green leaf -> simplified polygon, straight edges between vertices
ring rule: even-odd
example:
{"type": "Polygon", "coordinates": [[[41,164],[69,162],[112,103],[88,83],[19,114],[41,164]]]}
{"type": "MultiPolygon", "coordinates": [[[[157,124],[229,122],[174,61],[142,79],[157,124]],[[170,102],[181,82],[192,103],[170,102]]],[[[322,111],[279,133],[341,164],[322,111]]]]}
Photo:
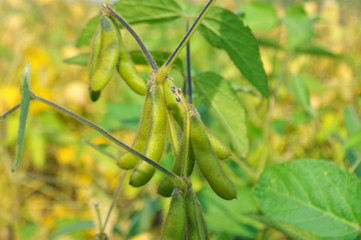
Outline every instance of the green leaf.
{"type": "Polygon", "coordinates": [[[238,98],[237,94],[235,92],[231,87],[228,81],[218,74],[211,72],[205,72],[197,75],[194,80],[198,91],[201,92],[204,97],[204,102],[206,106],[213,114],[226,131],[232,142],[233,146],[239,155],[243,157],[247,155],[249,145],[248,143],[247,132],[244,109],[238,98]]]}
{"type": "Polygon", "coordinates": [[[70,64],[78,65],[83,66],[87,66],[89,61],[90,55],[90,53],[81,53],[73,57],[65,59],[64,60],[65,63],[70,64]]]}
{"type": "Polygon", "coordinates": [[[21,75],[21,85],[20,90],[21,94],[20,111],[19,125],[18,132],[18,141],[16,153],[16,158],[14,164],[11,171],[15,171],[18,167],[20,163],[21,156],[24,142],[25,130],[28,112],[30,102],[32,98],[32,94],[30,88],[30,63],[28,62],[21,75]]]}
{"type": "Polygon", "coordinates": [[[293,51],[297,47],[307,45],[310,41],[312,37],[312,32],[313,24],[314,20],[309,17],[301,5],[295,5],[297,6],[292,6],[286,10],[286,16],[281,20],[288,29],[288,42],[289,46],[293,51]]]}
{"type": "Polygon", "coordinates": [[[257,211],[256,203],[249,188],[238,188],[237,191],[240,197],[231,201],[225,201],[214,194],[210,188],[206,187],[196,194],[201,204],[203,213],[210,231],[218,234],[220,233],[224,233],[243,237],[249,239],[254,239],[255,235],[258,233],[261,226],[255,221],[251,219],[247,216],[247,213],[257,211]]]}
{"type": "Polygon", "coordinates": [[[361,129],[361,122],[354,108],[350,105],[351,106],[347,106],[344,110],[344,119],[347,131],[347,134],[349,137],[356,132],[361,129]]]}
{"type": "MultiPolygon", "coordinates": [[[[155,23],[171,21],[181,17],[182,13],[182,9],[176,1],[172,0],[131,0],[133,1],[125,0],[120,0],[114,4],[115,11],[120,14],[129,24],[150,23],[150,24],[155,23]]],[[[76,43],[76,47],[80,47],[90,45],[92,37],[95,33],[100,21],[98,15],[89,20],[88,24],[82,31],[76,43]]]]}
{"type": "MultiPolygon", "coordinates": [[[[87,230],[91,229],[95,227],[93,221],[89,220],[84,220],[76,218],[73,218],[69,219],[62,219],[57,221],[56,226],[59,229],[48,238],[52,240],[58,239],[62,236],[71,235],[68,237],[72,236],[75,236],[80,233],[80,234],[84,235],[84,231],[87,230]]],[[[74,239],[85,239],[85,238],[78,235],[77,236],[78,237],[74,239]]]]}
{"type": "Polygon", "coordinates": [[[344,150],[355,147],[359,145],[361,145],[361,129],[360,129],[349,138],[342,147],[342,150],[344,150]]]}
{"type": "Polygon", "coordinates": [[[311,232],[321,237],[330,237],[336,239],[354,239],[360,230],[361,216],[361,207],[360,203],[361,195],[361,185],[355,177],[344,169],[328,161],[307,159],[301,159],[277,165],[267,169],[261,174],[258,184],[255,189],[255,197],[263,213],[269,218],[294,225],[300,228],[311,232]]]}
{"type": "Polygon", "coordinates": [[[288,236],[295,240],[322,240],[320,239],[326,240],[308,231],[306,231],[295,226],[290,224],[277,221],[274,220],[261,215],[250,214],[246,216],[248,216],[255,220],[256,220],[283,233],[288,236]]]}
{"type": "Polygon", "coordinates": [[[296,47],[295,52],[297,53],[310,54],[319,56],[335,58],[339,58],[340,57],[329,50],[328,50],[323,47],[310,44],[303,44],[303,45],[296,47]]]}
{"type": "Polygon", "coordinates": [[[264,96],[268,97],[268,86],[267,79],[260,56],[258,45],[257,41],[249,28],[243,25],[243,24],[235,14],[225,9],[218,7],[213,7],[206,16],[199,28],[200,32],[211,45],[217,48],[223,49],[226,51],[233,62],[242,74],[246,77],[248,81],[256,87],[264,96]]]}
{"type": "Polygon", "coordinates": [[[292,76],[291,89],[292,91],[296,101],[300,104],[304,111],[312,116],[316,116],[315,115],[314,109],[310,106],[310,99],[309,92],[307,87],[300,78],[293,74],[290,75],[292,76]]]}
{"type": "Polygon", "coordinates": [[[253,2],[246,4],[242,9],[245,13],[244,23],[249,26],[250,26],[251,29],[258,29],[268,31],[272,29],[276,26],[279,21],[276,10],[274,9],[272,5],[268,3],[258,2],[253,2]]]}

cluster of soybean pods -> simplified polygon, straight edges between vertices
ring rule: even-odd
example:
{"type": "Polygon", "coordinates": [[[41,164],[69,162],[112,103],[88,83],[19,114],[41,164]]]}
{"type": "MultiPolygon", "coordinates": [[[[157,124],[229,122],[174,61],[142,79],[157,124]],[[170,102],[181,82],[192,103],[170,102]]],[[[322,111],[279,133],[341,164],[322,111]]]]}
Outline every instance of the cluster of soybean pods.
{"type": "MultiPolygon", "coordinates": [[[[190,179],[195,163],[216,194],[224,199],[229,200],[236,198],[237,193],[234,185],[222,170],[219,160],[227,159],[231,154],[229,147],[206,128],[194,106],[186,101],[180,89],[176,88],[171,77],[167,74],[160,74],[156,71],[152,71],[147,82],[139,75],[122,41],[119,28],[112,17],[103,8],[100,15],[100,25],[92,41],[92,50],[89,65],[89,88],[91,100],[95,101],[99,98],[101,91],[111,79],[115,69],[131,89],[138,94],[145,95],[144,103],[137,136],[133,144],[132,148],[157,163],[161,160],[167,141],[167,134],[169,133],[175,158],[172,167],[171,172],[183,180],[183,184],[175,184],[171,177],[165,176],[159,184],[158,193],[165,197],[172,197],[169,212],[164,226],[162,239],[208,239],[208,230],[197,198],[192,188],[190,179]]],[[[151,179],[155,171],[154,167],[131,152],[127,152],[119,157],[117,164],[120,168],[132,171],[129,183],[135,187],[143,186],[151,179]]]]}

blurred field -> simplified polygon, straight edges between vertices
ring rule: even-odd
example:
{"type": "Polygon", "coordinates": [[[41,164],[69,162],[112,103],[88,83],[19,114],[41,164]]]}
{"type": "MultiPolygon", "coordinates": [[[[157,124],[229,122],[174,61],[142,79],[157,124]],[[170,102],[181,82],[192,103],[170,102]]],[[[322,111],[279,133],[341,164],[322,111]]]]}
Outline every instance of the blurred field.
{"type": "MultiPolygon", "coordinates": [[[[261,53],[265,69],[269,77],[270,101],[260,98],[260,94],[252,90],[250,94],[247,89],[252,88],[229,61],[225,53],[211,48],[199,34],[195,34],[192,43],[192,62],[195,72],[211,70],[219,72],[231,80],[238,89],[247,113],[250,144],[250,152],[241,169],[242,176],[232,173],[237,185],[249,192],[261,172],[267,166],[297,158],[329,159],[346,168],[361,158],[360,149],[355,149],[353,159],[341,150],[342,145],[357,129],[357,124],[346,125],[344,115],[350,113],[361,119],[361,30],[359,20],[361,13],[361,3],[355,0],[347,1],[320,0],[316,1],[273,1],[279,16],[284,16],[286,7],[301,2],[309,17],[319,15],[313,25],[312,43],[322,46],[337,57],[324,54],[299,54],[289,51],[287,47],[283,50],[261,45],[261,53]],[[310,96],[310,108],[305,108],[292,87],[292,74],[298,76],[307,88],[310,96]]],[[[116,148],[90,129],[53,110],[38,102],[31,103],[21,166],[15,173],[11,172],[16,146],[18,119],[18,112],[0,122],[0,195],[0,239],[92,239],[98,229],[93,203],[99,203],[101,214],[104,219],[123,172],[115,167],[114,159],[122,150],[116,148]],[[89,143],[97,144],[112,156],[107,156],[92,148],[89,143]]],[[[89,47],[76,48],[75,44],[81,30],[89,19],[97,14],[99,5],[88,1],[32,0],[0,1],[0,109],[1,115],[20,101],[19,84],[20,74],[27,62],[31,62],[31,85],[34,92],[63,106],[105,127],[126,144],[132,144],[143,99],[132,93],[119,81],[113,81],[104,93],[101,100],[94,104],[88,98],[87,68],[63,63],[64,59],[89,51],[89,47]],[[122,110],[128,113],[126,121],[118,121],[117,117],[122,118],[122,110]],[[121,109],[114,112],[110,114],[110,109],[121,109]]],[[[146,188],[134,189],[127,185],[128,175],[109,221],[107,232],[113,231],[110,239],[157,239],[161,230],[162,210],[168,203],[167,199],[159,198],[156,193],[157,183],[162,176],[158,174],[146,188]]],[[[173,51],[183,33],[172,28],[185,29],[182,20],[159,25],[136,25],[135,29],[151,50],[173,51]],[[168,38],[163,38],[165,32],[168,38]]],[[[256,36],[287,46],[290,36],[284,25],[279,25],[270,30],[255,27],[253,31],[256,36]]],[[[234,11],[241,11],[248,1],[227,0],[216,3],[234,11]]],[[[254,239],[286,239],[273,229],[255,235],[254,239]]],[[[130,49],[139,49],[131,37],[126,34],[125,39],[130,49]]],[[[201,191],[204,186],[198,174],[194,179],[196,190],[201,191]]],[[[224,135],[219,126],[209,117],[213,129],[224,135]]],[[[176,71],[173,76],[180,82],[183,76],[176,71]]],[[[151,68],[137,66],[146,75],[151,68]]],[[[203,5],[206,1],[182,1],[203,5]]],[[[169,166],[169,153],[164,164],[169,166]]],[[[247,11],[244,18],[247,24],[247,11]]]]}

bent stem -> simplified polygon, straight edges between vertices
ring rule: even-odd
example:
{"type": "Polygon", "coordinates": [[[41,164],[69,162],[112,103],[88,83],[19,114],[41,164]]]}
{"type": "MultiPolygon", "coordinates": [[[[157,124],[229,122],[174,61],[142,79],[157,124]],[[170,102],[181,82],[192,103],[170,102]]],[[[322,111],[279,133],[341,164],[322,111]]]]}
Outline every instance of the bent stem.
{"type": "Polygon", "coordinates": [[[140,158],[148,163],[168,176],[173,180],[175,184],[182,186],[184,185],[184,184],[183,180],[152,160],[123,143],[121,142],[104,129],[84,118],[52,102],[40,97],[36,95],[34,95],[34,99],[39,101],[52,107],[66,114],[82,123],[83,123],[102,134],[105,137],[112,142],[128,151],[129,151],[136,155],[140,158]]]}
{"type": "Polygon", "coordinates": [[[12,108],[7,112],[0,116],[0,120],[3,119],[4,119],[10,115],[10,114],[14,112],[18,109],[19,109],[20,105],[20,103],[18,104],[12,108]]]}
{"type": "Polygon", "coordinates": [[[127,22],[118,14],[114,11],[110,5],[104,4],[106,5],[103,5],[104,10],[117,20],[130,32],[137,42],[145,55],[153,70],[158,70],[158,68],[153,58],[148,50],[140,38],[127,22]]]}
{"type": "Polygon", "coordinates": [[[206,14],[207,14],[211,7],[215,2],[215,0],[210,0],[195,21],[192,26],[186,34],[176,49],[167,61],[162,68],[164,67],[165,69],[169,70],[176,58],[187,43],[204,18],[206,14]]]}

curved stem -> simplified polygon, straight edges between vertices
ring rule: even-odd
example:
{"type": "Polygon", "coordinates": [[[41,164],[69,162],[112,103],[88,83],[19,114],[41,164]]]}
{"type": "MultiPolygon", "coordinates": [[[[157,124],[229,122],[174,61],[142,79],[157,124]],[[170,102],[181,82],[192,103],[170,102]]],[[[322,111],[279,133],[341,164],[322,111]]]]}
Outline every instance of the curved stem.
{"type": "MultiPolygon", "coordinates": [[[[192,89],[191,69],[191,65],[190,50],[190,40],[189,40],[186,47],[187,51],[187,73],[188,89],[188,93],[189,103],[192,104],[193,104],[192,89]]],[[[187,18],[186,31],[188,31],[189,27],[189,21],[187,18]]]]}
{"type": "Polygon", "coordinates": [[[0,120],[3,119],[4,119],[9,115],[15,111],[20,107],[20,104],[18,104],[12,108],[7,112],[0,116],[0,120]]]}
{"type": "Polygon", "coordinates": [[[205,16],[207,14],[211,7],[215,2],[215,0],[210,0],[197,18],[193,25],[192,26],[189,30],[184,37],[181,42],[173,53],[170,57],[165,64],[165,68],[167,69],[172,65],[176,58],[187,43],[193,34],[200,24],[205,16]]]}
{"type": "Polygon", "coordinates": [[[130,32],[137,42],[141,48],[146,57],[148,61],[151,65],[153,70],[158,70],[158,68],[153,58],[148,50],[140,38],[136,33],[124,19],[112,9],[112,7],[108,5],[103,5],[103,8],[112,16],[116,19],[130,32]]]}
{"type": "Polygon", "coordinates": [[[35,95],[33,99],[38,100],[62,112],[83,123],[102,134],[105,137],[117,145],[131,152],[136,155],[143,160],[150,164],[154,167],[159,170],[173,179],[175,183],[181,184],[182,180],[178,177],[157,163],[153,161],[147,157],[121,142],[104,129],[84,118],[58,105],[45,99],[35,95]]]}

